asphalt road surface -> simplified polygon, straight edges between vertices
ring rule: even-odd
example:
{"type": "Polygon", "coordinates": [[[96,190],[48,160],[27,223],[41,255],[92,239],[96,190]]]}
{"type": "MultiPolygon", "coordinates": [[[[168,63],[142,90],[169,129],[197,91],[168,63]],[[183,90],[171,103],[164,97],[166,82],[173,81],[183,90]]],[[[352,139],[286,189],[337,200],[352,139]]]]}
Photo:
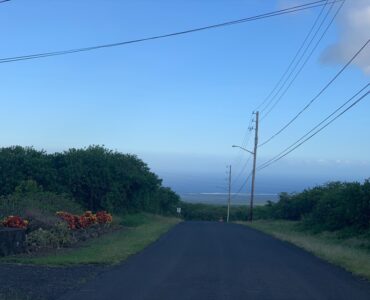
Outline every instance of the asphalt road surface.
{"type": "Polygon", "coordinates": [[[285,300],[316,299],[370,300],[370,283],[353,276],[340,268],[331,265],[292,245],[278,240],[242,225],[207,222],[185,222],[178,225],[166,235],[139,254],[132,257],[125,263],[103,273],[77,291],[64,296],[65,300],[83,299],[158,300],[169,300],[186,299],[190,300],[247,299],[285,300]]]}

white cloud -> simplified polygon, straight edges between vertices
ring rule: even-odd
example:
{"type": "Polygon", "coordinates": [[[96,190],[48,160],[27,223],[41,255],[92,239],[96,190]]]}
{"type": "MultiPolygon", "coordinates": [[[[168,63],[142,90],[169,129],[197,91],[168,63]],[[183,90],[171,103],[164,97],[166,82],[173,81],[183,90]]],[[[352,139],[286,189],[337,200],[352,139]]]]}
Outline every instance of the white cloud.
{"type": "MultiPolygon", "coordinates": [[[[338,41],[334,44],[328,47],[321,56],[321,61],[324,63],[343,63],[349,60],[370,37],[370,0],[347,0],[343,7],[341,12],[337,20],[339,35],[338,41]]],[[[356,59],[353,63],[364,71],[366,74],[370,74],[370,46],[369,44],[356,59]]]]}

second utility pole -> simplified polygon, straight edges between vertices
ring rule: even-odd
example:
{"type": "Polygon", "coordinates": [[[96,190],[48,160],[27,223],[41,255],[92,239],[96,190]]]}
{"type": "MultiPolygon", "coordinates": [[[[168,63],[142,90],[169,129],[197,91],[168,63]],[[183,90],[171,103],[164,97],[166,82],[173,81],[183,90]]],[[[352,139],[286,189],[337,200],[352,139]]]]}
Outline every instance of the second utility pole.
{"type": "Polygon", "coordinates": [[[256,163],[257,154],[258,142],[258,133],[259,117],[259,113],[258,111],[254,114],[256,114],[255,129],[255,139],[253,155],[253,162],[252,181],[251,191],[250,208],[250,212],[249,218],[251,223],[253,220],[253,206],[255,187],[255,183],[256,163]]]}
{"type": "Polygon", "coordinates": [[[230,210],[231,194],[231,164],[229,167],[229,182],[227,183],[229,183],[228,187],[229,185],[228,192],[228,200],[227,217],[227,224],[229,221],[230,210]]]}

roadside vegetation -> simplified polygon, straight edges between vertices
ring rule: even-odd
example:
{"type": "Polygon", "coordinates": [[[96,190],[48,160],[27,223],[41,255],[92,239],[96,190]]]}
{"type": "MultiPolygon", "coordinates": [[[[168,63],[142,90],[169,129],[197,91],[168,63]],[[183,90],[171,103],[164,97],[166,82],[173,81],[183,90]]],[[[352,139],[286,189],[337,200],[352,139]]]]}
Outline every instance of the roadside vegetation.
{"type": "Polygon", "coordinates": [[[175,206],[179,199],[177,195],[168,188],[162,186],[162,180],[152,172],[144,162],[134,155],[121,153],[107,149],[101,146],[92,146],[82,149],[73,149],[60,153],[48,154],[44,151],[39,151],[29,147],[14,146],[0,149],[0,196],[2,196],[0,204],[0,217],[4,217],[12,211],[23,213],[28,206],[41,205],[41,209],[77,210],[79,206],[90,211],[106,210],[112,213],[129,213],[135,211],[145,211],[160,214],[170,213],[176,211],[175,206]],[[45,198],[54,198],[55,201],[46,202],[45,198]],[[33,190],[30,190],[30,181],[34,183],[33,190]],[[41,192],[47,193],[40,201],[41,192]],[[31,192],[40,193],[33,196],[31,192]],[[26,200],[24,192],[28,193],[26,200]],[[73,205],[70,209],[67,205],[73,205]]]}
{"type": "MultiPolygon", "coordinates": [[[[92,146],[82,149],[73,149],[60,153],[49,154],[30,148],[16,146],[0,149],[0,226],[26,229],[26,250],[29,254],[42,253],[57,249],[75,246],[84,241],[99,237],[99,239],[92,241],[93,248],[97,247],[104,235],[112,234],[119,242],[126,234],[133,239],[136,234],[143,239],[143,246],[148,241],[155,239],[172,221],[154,215],[175,216],[179,199],[178,195],[168,188],[162,186],[162,180],[141,160],[134,155],[112,151],[100,146],[92,146]],[[134,230],[120,230],[130,226],[139,226],[134,230]],[[148,236],[141,236],[141,230],[148,230],[148,236]]],[[[93,255],[94,250],[91,250],[83,262],[88,261],[95,262],[93,255]]],[[[130,253],[142,246],[134,246],[125,252],[130,253]]],[[[114,258],[106,258],[110,264],[114,258]]],[[[118,245],[112,242],[112,249],[118,245]]],[[[108,256],[111,250],[105,249],[108,256]]],[[[75,256],[81,259],[85,256],[75,256]]],[[[113,241],[108,239],[109,244],[113,241]]]]}
{"type": "Polygon", "coordinates": [[[180,219],[149,214],[142,214],[132,215],[124,217],[120,220],[121,224],[127,224],[126,218],[131,221],[130,227],[117,228],[117,230],[102,236],[98,239],[92,239],[82,243],[77,247],[50,252],[43,255],[27,256],[21,255],[8,257],[3,259],[3,261],[20,263],[24,263],[40,265],[59,266],[82,264],[116,264],[122,262],[130,256],[142,250],[157,239],[180,221],[180,219]]]}

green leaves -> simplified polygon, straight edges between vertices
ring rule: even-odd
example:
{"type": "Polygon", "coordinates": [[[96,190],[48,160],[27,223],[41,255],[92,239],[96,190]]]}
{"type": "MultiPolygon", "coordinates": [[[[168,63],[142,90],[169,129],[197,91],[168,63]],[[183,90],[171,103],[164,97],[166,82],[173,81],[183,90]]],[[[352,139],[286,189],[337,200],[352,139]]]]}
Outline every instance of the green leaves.
{"type": "Polygon", "coordinates": [[[79,204],[91,210],[106,209],[113,212],[148,211],[152,212],[175,213],[175,207],[180,198],[172,191],[161,186],[161,181],[156,174],[152,173],[147,165],[135,155],[125,154],[110,150],[100,146],[93,145],[83,149],[70,149],[62,153],[48,154],[43,151],[38,151],[32,148],[25,148],[18,146],[0,149],[0,195],[7,195],[13,193],[17,188],[17,193],[24,193],[28,191],[40,192],[38,189],[50,192],[67,194],[74,198],[79,204]]]}
{"type": "Polygon", "coordinates": [[[291,195],[284,193],[280,194],[280,200],[275,204],[269,206],[269,218],[293,220],[303,220],[304,227],[317,231],[330,230],[328,231],[341,230],[347,228],[367,229],[370,228],[370,184],[368,180],[362,184],[357,182],[350,183],[332,182],[325,185],[306,190],[301,193],[291,195]]]}

